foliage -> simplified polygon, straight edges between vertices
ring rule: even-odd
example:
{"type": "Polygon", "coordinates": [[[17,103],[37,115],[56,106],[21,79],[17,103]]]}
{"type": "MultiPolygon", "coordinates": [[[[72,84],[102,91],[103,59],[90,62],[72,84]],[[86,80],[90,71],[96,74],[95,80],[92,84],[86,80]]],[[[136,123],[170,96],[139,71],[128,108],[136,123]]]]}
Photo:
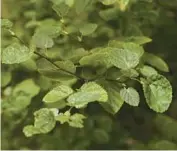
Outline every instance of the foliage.
{"type": "Polygon", "coordinates": [[[3,7],[1,23],[2,33],[1,55],[2,71],[1,79],[2,97],[2,126],[3,130],[2,139],[2,149],[111,149],[163,149],[163,144],[166,149],[176,149],[176,131],[163,132],[168,129],[167,122],[171,121],[170,130],[176,123],[175,118],[176,108],[172,109],[170,108],[176,100],[176,94],[172,95],[172,92],[176,92],[175,73],[171,76],[171,70],[177,72],[173,69],[176,65],[174,54],[168,53],[168,51],[174,51],[177,46],[175,40],[177,36],[176,23],[176,15],[177,1],[167,2],[161,2],[158,0],[151,1],[139,0],[45,0],[47,1],[38,0],[22,1],[8,0],[3,2],[3,7]],[[145,130],[147,126],[150,133],[143,136],[140,134],[135,135],[134,130],[141,128],[145,130]],[[172,114],[168,116],[155,113],[157,112],[162,113],[168,110],[172,114]],[[153,135],[153,124],[158,130],[157,134],[153,135]],[[167,32],[167,35],[161,35],[161,29],[167,32]],[[16,138],[10,143],[7,142],[10,137],[16,138]],[[141,121],[135,118],[144,120],[144,124],[137,124],[141,121]],[[18,137],[13,136],[16,132],[20,132],[18,137]],[[159,128],[161,122],[165,125],[159,128]],[[13,13],[9,13],[12,9],[13,13]]]}

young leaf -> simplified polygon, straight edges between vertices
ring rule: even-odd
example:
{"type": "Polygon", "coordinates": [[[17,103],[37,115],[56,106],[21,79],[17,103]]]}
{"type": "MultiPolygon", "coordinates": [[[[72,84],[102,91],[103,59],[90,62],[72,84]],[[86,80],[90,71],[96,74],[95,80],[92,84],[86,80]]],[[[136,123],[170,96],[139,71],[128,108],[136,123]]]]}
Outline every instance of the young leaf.
{"type": "Polygon", "coordinates": [[[10,29],[13,25],[13,24],[10,20],[6,19],[1,19],[1,28],[10,29]]]}
{"type": "Polygon", "coordinates": [[[100,0],[100,2],[101,2],[105,5],[110,5],[114,4],[117,0],[100,0]]]}
{"type": "Polygon", "coordinates": [[[132,106],[138,106],[140,101],[140,98],[138,93],[134,88],[130,87],[129,88],[125,89],[127,88],[122,88],[120,91],[120,95],[125,102],[132,106]]]}
{"type": "Polygon", "coordinates": [[[109,9],[101,10],[99,13],[100,17],[105,20],[107,21],[112,20],[117,18],[119,14],[119,10],[116,8],[107,8],[109,9]]]}
{"type": "Polygon", "coordinates": [[[79,30],[83,36],[86,36],[92,34],[97,28],[97,24],[89,23],[88,24],[84,24],[79,30]]]}
{"type": "Polygon", "coordinates": [[[2,71],[1,74],[1,87],[4,87],[9,84],[12,78],[12,75],[10,71],[4,71],[0,70],[2,71]]]}
{"type": "Polygon", "coordinates": [[[156,75],[159,73],[153,68],[149,66],[146,65],[144,66],[141,68],[140,67],[140,72],[143,76],[148,77],[149,77],[155,74],[156,75]]]}
{"type": "Polygon", "coordinates": [[[39,129],[40,133],[47,133],[51,131],[55,126],[56,123],[54,115],[51,110],[46,108],[43,108],[39,110],[34,112],[35,119],[34,126],[35,128],[39,129]]]}
{"type": "Polygon", "coordinates": [[[78,113],[75,113],[75,114],[71,116],[69,122],[68,122],[71,127],[81,128],[85,127],[83,125],[83,119],[87,118],[83,115],[78,113]]]}
{"type": "Polygon", "coordinates": [[[101,86],[94,82],[90,82],[85,84],[80,88],[80,91],[73,94],[69,96],[69,98],[67,100],[69,105],[71,106],[75,106],[76,108],[80,108],[85,106],[86,105],[90,102],[97,101],[102,102],[106,102],[108,98],[107,93],[101,86]]]}
{"type": "Polygon", "coordinates": [[[139,58],[140,59],[138,55],[127,49],[115,49],[113,52],[112,50],[111,59],[112,57],[111,61],[113,65],[121,69],[125,70],[133,68],[137,66],[139,62],[139,58]]]}
{"type": "Polygon", "coordinates": [[[111,82],[104,81],[100,81],[101,86],[103,86],[103,88],[107,91],[108,95],[108,101],[103,103],[100,103],[104,109],[108,112],[112,114],[116,114],[120,109],[122,106],[124,102],[120,95],[119,90],[120,92],[120,86],[118,84],[111,82]]]}
{"type": "Polygon", "coordinates": [[[37,85],[36,85],[32,79],[27,79],[25,80],[20,83],[16,85],[13,91],[14,96],[15,95],[20,92],[24,92],[31,97],[32,97],[36,96],[39,92],[40,91],[40,87],[37,85]]]}
{"type": "Polygon", "coordinates": [[[159,57],[153,54],[149,53],[146,52],[143,57],[143,58],[145,61],[147,63],[164,72],[169,72],[169,68],[165,61],[159,57]]]}
{"type": "Polygon", "coordinates": [[[165,112],[168,108],[172,100],[172,88],[169,82],[164,76],[160,75],[156,74],[158,75],[153,75],[149,77],[146,78],[148,79],[143,79],[142,77],[141,81],[143,88],[144,93],[146,100],[147,103],[150,108],[155,111],[160,113],[165,112]]]}
{"type": "Polygon", "coordinates": [[[74,4],[74,0],[65,0],[65,4],[66,4],[70,7],[72,7],[74,4]]]}
{"type": "Polygon", "coordinates": [[[60,68],[70,72],[73,73],[77,72],[76,71],[76,68],[72,61],[67,60],[65,61],[57,61],[55,62],[60,68]]]}
{"type": "Polygon", "coordinates": [[[47,103],[53,103],[64,99],[69,96],[69,95],[73,93],[73,91],[69,86],[63,85],[59,85],[61,86],[56,87],[50,91],[44,96],[43,101],[47,103]]]}
{"type": "Polygon", "coordinates": [[[41,33],[37,33],[35,34],[34,34],[33,38],[33,42],[36,46],[38,48],[46,49],[47,48],[51,48],[54,44],[53,40],[52,39],[52,38],[47,35],[41,33]]]}
{"type": "Polygon", "coordinates": [[[9,64],[20,63],[25,61],[29,59],[31,58],[29,57],[31,57],[33,53],[31,49],[30,51],[26,46],[21,46],[21,45],[17,43],[14,43],[5,48],[2,52],[2,63],[9,64]]]}
{"type": "Polygon", "coordinates": [[[69,6],[65,3],[61,3],[57,5],[53,5],[52,7],[53,9],[57,14],[58,16],[63,17],[66,15],[67,15],[67,14],[69,10],[69,6]]]}
{"type": "Polygon", "coordinates": [[[66,113],[68,112],[67,110],[64,114],[62,113],[61,113],[57,116],[55,117],[56,121],[58,121],[62,124],[67,123],[65,122],[69,122],[70,116],[71,115],[66,113]]]}
{"type": "Polygon", "coordinates": [[[131,42],[135,43],[139,45],[142,45],[148,43],[152,41],[153,40],[148,37],[142,36],[130,36],[132,37],[123,38],[123,40],[127,42],[131,42]]]}
{"type": "Polygon", "coordinates": [[[93,0],[75,0],[75,5],[76,13],[79,14],[83,12],[91,2],[93,0]]]}
{"type": "Polygon", "coordinates": [[[87,65],[95,67],[102,66],[108,68],[111,66],[112,66],[110,59],[111,59],[110,56],[112,49],[113,48],[105,48],[103,49],[102,49],[92,54],[85,56],[84,57],[80,59],[79,63],[82,65],[87,65]]]}
{"type": "Polygon", "coordinates": [[[112,53],[110,55],[111,61],[113,65],[121,69],[125,70],[136,67],[138,64],[140,59],[144,52],[143,48],[140,46],[136,44],[132,43],[126,43],[115,41],[110,41],[109,44],[110,47],[114,47],[112,49],[112,53]]]}
{"type": "Polygon", "coordinates": [[[26,137],[30,137],[36,134],[39,134],[40,132],[40,130],[32,125],[28,125],[23,128],[23,133],[24,133],[26,137]]]}
{"type": "Polygon", "coordinates": [[[45,59],[41,59],[37,61],[37,67],[39,72],[43,75],[51,79],[56,81],[65,82],[71,80],[75,80],[76,78],[72,75],[64,71],[62,71],[58,68],[56,67],[51,63],[45,59]]]}
{"type": "Polygon", "coordinates": [[[120,9],[121,11],[125,11],[127,7],[127,5],[128,5],[130,0],[117,0],[119,4],[120,9]]]}

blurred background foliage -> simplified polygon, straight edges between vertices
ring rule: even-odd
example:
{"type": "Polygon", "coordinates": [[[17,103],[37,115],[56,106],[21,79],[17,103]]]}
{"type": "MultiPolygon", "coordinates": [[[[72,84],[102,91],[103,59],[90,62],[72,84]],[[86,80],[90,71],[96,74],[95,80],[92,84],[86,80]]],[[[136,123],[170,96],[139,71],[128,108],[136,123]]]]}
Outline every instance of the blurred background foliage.
{"type": "MultiPolygon", "coordinates": [[[[47,150],[52,149],[177,149],[177,57],[177,0],[130,0],[126,7],[114,5],[102,5],[107,0],[89,0],[87,7],[83,4],[81,8],[74,8],[74,6],[70,9],[63,7],[63,14],[68,9],[68,14],[62,18],[67,25],[67,29],[71,34],[71,36],[61,34],[58,38],[54,38],[56,45],[45,51],[47,55],[54,59],[65,57],[63,52],[70,52],[71,49],[82,47],[89,49],[107,44],[110,39],[117,39],[122,36],[138,36],[142,35],[150,37],[153,41],[145,45],[145,50],[161,56],[168,64],[170,68],[170,72],[165,75],[170,81],[173,87],[173,100],[168,111],[163,114],[157,114],[148,108],[144,100],[141,100],[140,106],[135,108],[125,104],[117,114],[113,116],[107,113],[96,103],[90,104],[87,109],[81,111],[89,117],[85,121],[84,128],[78,129],[70,127],[66,124],[62,125],[58,124],[53,131],[47,134],[37,135],[27,139],[22,132],[23,127],[28,124],[33,122],[33,112],[45,105],[41,101],[45,93],[57,83],[40,75],[36,70],[35,57],[23,63],[16,65],[1,65],[1,93],[2,100],[9,97],[16,85],[25,79],[33,79],[39,85],[41,90],[39,94],[34,97],[27,108],[18,109],[18,106],[12,105],[9,111],[1,110],[2,142],[1,149],[43,149],[47,150]],[[93,22],[99,25],[99,29],[90,36],[82,37],[75,29],[81,22],[93,22]],[[81,12],[79,15],[77,12],[81,12]]],[[[30,43],[31,39],[37,27],[43,24],[59,23],[60,18],[52,8],[52,4],[57,2],[57,0],[2,0],[2,18],[7,18],[14,23],[13,29],[17,35],[27,43],[30,43]]],[[[17,40],[4,31],[2,31],[1,48],[2,48],[17,40]]],[[[13,98],[19,100],[25,98],[18,98],[18,95],[13,98]]],[[[67,0],[71,5],[71,1],[67,0]]],[[[136,87],[140,89],[139,85],[136,87]]]]}

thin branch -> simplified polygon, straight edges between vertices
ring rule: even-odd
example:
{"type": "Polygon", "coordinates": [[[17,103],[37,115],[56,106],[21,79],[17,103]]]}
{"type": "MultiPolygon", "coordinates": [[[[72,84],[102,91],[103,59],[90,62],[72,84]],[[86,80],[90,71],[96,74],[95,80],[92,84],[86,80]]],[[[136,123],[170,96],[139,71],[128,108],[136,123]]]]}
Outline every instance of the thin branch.
{"type": "MultiPolygon", "coordinates": [[[[78,75],[75,74],[71,72],[61,68],[62,67],[60,67],[49,58],[35,51],[34,50],[34,54],[38,55],[38,56],[47,60],[48,61],[60,70],[74,76],[75,77],[81,80],[85,80],[83,78],[78,75]]],[[[17,39],[23,44],[27,47],[29,48],[26,43],[22,40],[20,40],[22,39],[18,37],[13,31],[9,30],[10,34],[17,39]]]]}
{"type": "Polygon", "coordinates": [[[35,51],[33,52],[40,57],[45,59],[55,66],[56,67],[62,71],[63,71],[69,74],[74,76],[79,79],[84,80],[83,78],[78,75],[75,74],[71,72],[61,68],[55,63],[50,59],[43,55],[35,51]]]}

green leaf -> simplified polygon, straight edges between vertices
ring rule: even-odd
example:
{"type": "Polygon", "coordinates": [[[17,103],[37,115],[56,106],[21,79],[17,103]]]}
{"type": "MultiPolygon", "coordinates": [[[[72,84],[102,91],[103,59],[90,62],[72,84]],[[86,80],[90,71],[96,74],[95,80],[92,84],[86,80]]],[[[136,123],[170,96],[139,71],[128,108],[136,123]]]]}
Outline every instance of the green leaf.
{"type": "Polygon", "coordinates": [[[9,64],[20,63],[25,61],[29,59],[30,59],[30,58],[32,55],[34,53],[25,46],[21,46],[21,45],[17,43],[14,43],[10,45],[4,49],[3,48],[2,55],[2,63],[9,64]]]}
{"type": "Polygon", "coordinates": [[[27,79],[25,80],[20,83],[16,85],[13,91],[14,96],[15,95],[20,92],[24,92],[31,97],[31,98],[35,96],[39,93],[40,89],[40,87],[34,83],[35,82],[31,79],[27,79]]]}
{"type": "Polygon", "coordinates": [[[121,69],[125,70],[136,67],[138,64],[140,59],[144,52],[143,48],[140,46],[136,44],[132,43],[126,43],[115,41],[110,41],[109,44],[110,47],[114,47],[112,49],[112,53],[110,55],[111,61],[113,65],[121,69]]]}
{"type": "Polygon", "coordinates": [[[72,73],[75,73],[76,72],[76,68],[73,62],[68,60],[64,61],[57,61],[55,62],[60,68],[72,73]]]}
{"type": "Polygon", "coordinates": [[[86,36],[92,34],[97,28],[97,24],[89,23],[82,25],[79,30],[83,36],[86,36]]]}
{"type": "Polygon", "coordinates": [[[172,88],[170,83],[164,76],[160,75],[153,75],[149,77],[147,77],[147,79],[145,79],[142,78],[141,81],[143,88],[144,93],[146,100],[147,103],[150,108],[155,111],[160,113],[164,112],[168,109],[170,104],[172,100],[172,88]]]}
{"type": "Polygon", "coordinates": [[[134,88],[130,87],[129,88],[125,89],[127,88],[122,88],[120,91],[120,95],[124,101],[128,104],[132,106],[138,106],[140,101],[140,98],[138,93],[134,88]]]}
{"type": "Polygon", "coordinates": [[[100,0],[100,2],[101,2],[105,5],[110,5],[114,4],[117,0],[100,0]]]}
{"type": "Polygon", "coordinates": [[[47,133],[51,131],[55,126],[56,123],[55,118],[53,113],[50,109],[44,108],[43,108],[39,110],[34,112],[35,119],[34,126],[35,128],[39,129],[40,133],[47,133]]]}
{"type": "Polygon", "coordinates": [[[3,108],[5,112],[10,112],[8,113],[16,114],[21,113],[25,108],[26,110],[26,107],[30,105],[31,101],[31,97],[26,93],[22,91],[14,94],[13,94],[6,99],[8,100],[3,101],[2,104],[2,108],[3,108]]]}
{"type": "Polygon", "coordinates": [[[10,71],[2,71],[1,74],[1,87],[4,87],[10,83],[12,78],[12,75],[10,71]]]}
{"type": "Polygon", "coordinates": [[[116,114],[120,109],[122,106],[124,102],[120,95],[119,90],[120,92],[120,86],[118,84],[111,82],[104,81],[100,81],[101,86],[103,86],[103,88],[107,91],[108,95],[108,101],[103,103],[100,103],[104,109],[108,112],[112,114],[116,114]]]}
{"type": "Polygon", "coordinates": [[[67,110],[64,114],[62,113],[61,113],[57,116],[55,117],[56,121],[58,121],[62,124],[67,123],[65,122],[69,122],[70,116],[70,114],[67,110]]]}
{"type": "Polygon", "coordinates": [[[78,113],[75,113],[75,114],[71,116],[69,122],[68,122],[71,127],[81,128],[85,127],[83,125],[83,119],[87,118],[83,115],[78,113]]]}
{"type": "Polygon", "coordinates": [[[117,0],[119,4],[119,7],[121,11],[125,11],[127,7],[128,3],[129,5],[130,0],[117,0]]]}
{"type": "Polygon", "coordinates": [[[72,127],[81,128],[83,128],[83,119],[87,118],[83,115],[78,113],[76,113],[72,115],[71,116],[69,111],[67,111],[63,114],[64,113],[61,113],[57,116],[54,118],[62,124],[67,123],[72,127]]]}
{"type": "Polygon", "coordinates": [[[53,24],[51,20],[51,23],[47,24],[42,24],[41,22],[42,25],[37,28],[35,32],[35,35],[42,35],[40,34],[47,36],[51,38],[55,38],[59,36],[61,33],[62,29],[61,24],[57,23],[54,22],[53,24]]]}
{"type": "Polygon", "coordinates": [[[51,103],[59,101],[64,99],[69,96],[69,95],[73,93],[73,91],[69,86],[63,85],[61,85],[56,87],[50,91],[44,96],[43,101],[47,103],[51,103]]]}
{"type": "Polygon", "coordinates": [[[149,53],[146,52],[143,57],[143,58],[145,61],[147,63],[160,70],[164,72],[169,72],[169,68],[165,61],[159,57],[153,54],[149,53]]]}
{"type": "Polygon", "coordinates": [[[43,75],[53,80],[62,82],[66,82],[71,80],[76,79],[74,76],[64,71],[62,71],[58,68],[56,67],[50,62],[45,59],[41,59],[37,61],[37,63],[38,71],[43,75]]]}
{"type": "Polygon", "coordinates": [[[10,20],[6,19],[1,19],[1,28],[10,29],[13,25],[13,24],[10,20]]]}
{"type": "Polygon", "coordinates": [[[139,45],[142,45],[148,43],[152,41],[153,40],[148,37],[142,36],[130,36],[132,37],[127,37],[126,39],[126,37],[122,39],[127,42],[131,42],[135,43],[139,45]]]}
{"type": "Polygon", "coordinates": [[[85,83],[80,89],[80,91],[73,94],[69,96],[69,98],[67,100],[69,105],[71,106],[75,106],[76,108],[80,108],[85,106],[86,105],[90,102],[97,101],[102,102],[106,102],[108,99],[107,93],[101,86],[94,82],[88,82],[90,83],[85,83]]]}
{"type": "Polygon", "coordinates": [[[37,46],[35,47],[44,49],[53,47],[54,43],[52,39],[53,38],[51,38],[47,35],[40,33],[36,33],[35,35],[34,33],[33,39],[33,43],[37,46]]]}
{"type": "Polygon", "coordinates": [[[85,11],[85,10],[92,1],[93,0],[75,0],[75,5],[76,13],[79,14],[85,11]]]}
{"type": "Polygon", "coordinates": [[[121,70],[122,76],[132,78],[138,77],[139,75],[139,73],[134,69],[131,69],[127,70],[121,70]]]}
{"type": "Polygon", "coordinates": [[[74,1],[76,0],[65,0],[65,4],[66,4],[70,7],[72,7],[74,5],[74,1]]]}
{"type": "Polygon", "coordinates": [[[148,77],[152,76],[153,75],[157,75],[158,73],[155,69],[149,66],[146,65],[144,66],[141,68],[140,67],[140,72],[143,76],[148,77]]]}
{"type": "Polygon", "coordinates": [[[82,65],[87,65],[95,67],[102,66],[108,68],[112,65],[110,60],[110,56],[112,49],[113,48],[105,48],[101,49],[101,50],[89,55],[85,56],[84,57],[80,59],[79,63],[82,65]]]}
{"type": "Polygon", "coordinates": [[[103,10],[100,11],[99,14],[101,18],[107,21],[112,20],[117,18],[119,14],[119,10],[115,7],[116,8],[110,8],[103,10]]]}
{"type": "Polygon", "coordinates": [[[65,3],[64,2],[57,5],[53,5],[52,8],[57,14],[58,16],[62,17],[66,16],[69,10],[69,6],[65,3]]]}
{"type": "Polygon", "coordinates": [[[37,128],[36,128],[32,125],[28,125],[23,128],[23,133],[24,133],[26,137],[30,137],[36,134],[39,134],[40,132],[41,131],[37,128]]]}

